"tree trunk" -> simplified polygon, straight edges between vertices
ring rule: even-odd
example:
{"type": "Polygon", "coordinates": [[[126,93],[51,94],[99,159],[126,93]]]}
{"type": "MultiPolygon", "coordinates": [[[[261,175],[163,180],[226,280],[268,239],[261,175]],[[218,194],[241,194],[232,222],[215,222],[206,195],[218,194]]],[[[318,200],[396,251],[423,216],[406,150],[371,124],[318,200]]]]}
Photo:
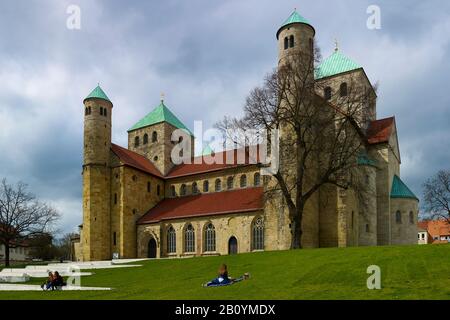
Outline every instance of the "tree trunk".
{"type": "Polygon", "coordinates": [[[303,234],[302,227],[303,209],[302,207],[298,207],[296,211],[297,211],[293,216],[294,218],[292,223],[293,225],[291,229],[292,237],[291,244],[291,248],[294,249],[301,249],[302,247],[301,239],[303,234]]]}
{"type": "Polygon", "coordinates": [[[9,244],[5,244],[5,267],[9,267],[10,265],[10,249],[9,244]]]}

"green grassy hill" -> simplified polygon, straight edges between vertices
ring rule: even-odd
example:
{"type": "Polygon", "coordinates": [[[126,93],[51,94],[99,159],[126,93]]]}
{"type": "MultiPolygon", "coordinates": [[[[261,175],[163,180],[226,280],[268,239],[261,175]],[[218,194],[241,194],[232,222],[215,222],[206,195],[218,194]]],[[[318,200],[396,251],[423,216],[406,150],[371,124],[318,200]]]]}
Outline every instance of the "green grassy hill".
{"type": "MultiPolygon", "coordinates": [[[[336,248],[255,253],[217,257],[144,261],[142,267],[136,268],[96,270],[95,275],[82,278],[82,286],[94,286],[111,287],[115,289],[109,292],[0,292],[0,299],[450,299],[450,245],[426,245],[419,246],[336,248]],[[201,284],[213,278],[220,263],[228,264],[230,275],[235,277],[247,272],[251,273],[251,279],[231,286],[215,288],[202,288],[201,284]],[[369,265],[378,265],[381,269],[381,290],[368,290],[366,286],[367,275],[366,270],[369,265]]],[[[34,283],[41,281],[35,278],[34,283]]]]}

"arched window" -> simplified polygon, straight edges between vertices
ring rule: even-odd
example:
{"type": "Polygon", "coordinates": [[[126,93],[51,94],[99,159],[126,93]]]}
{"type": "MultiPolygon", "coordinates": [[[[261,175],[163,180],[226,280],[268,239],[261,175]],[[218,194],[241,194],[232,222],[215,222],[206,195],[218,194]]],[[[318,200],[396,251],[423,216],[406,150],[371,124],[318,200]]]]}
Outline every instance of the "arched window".
{"type": "Polygon", "coordinates": [[[103,115],[103,107],[100,107],[100,115],[103,115]]]}
{"type": "Polygon", "coordinates": [[[324,90],[324,98],[327,100],[331,100],[332,94],[332,92],[331,87],[326,87],[324,90]]]}
{"type": "Polygon", "coordinates": [[[340,85],[340,97],[344,97],[348,95],[348,86],[346,82],[345,82],[340,85]]]}
{"type": "Polygon", "coordinates": [[[233,189],[234,180],[235,179],[231,176],[227,178],[227,189],[229,190],[233,189]]]}
{"type": "Polygon", "coordinates": [[[138,147],[140,142],[139,140],[139,136],[136,136],[134,142],[135,147],[138,147]]]}
{"type": "Polygon", "coordinates": [[[295,43],[294,42],[294,37],[292,34],[289,38],[289,45],[292,49],[293,48],[295,43]]]}
{"type": "Polygon", "coordinates": [[[171,193],[172,197],[175,197],[176,195],[176,191],[175,186],[172,185],[171,188],[171,193]]]}
{"type": "Polygon", "coordinates": [[[175,253],[176,251],[176,234],[175,230],[171,225],[167,232],[167,253],[175,253]]]}
{"type": "Polygon", "coordinates": [[[399,211],[397,211],[395,215],[396,224],[397,223],[399,224],[402,223],[402,221],[401,212],[399,211]]]}
{"type": "Polygon", "coordinates": [[[193,182],[192,185],[192,192],[193,194],[197,194],[199,192],[198,187],[196,182],[193,182]]]}
{"type": "Polygon", "coordinates": [[[152,136],[152,142],[157,142],[157,132],[155,131],[153,131],[152,136]]]}
{"type": "Polygon", "coordinates": [[[143,139],[143,144],[147,144],[148,142],[148,134],[146,134],[148,133],[144,134],[143,139]]]}
{"type": "Polygon", "coordinates": [[[254,186],[259,186],[260,184],[260,172],[259,174],[258,172],[254,174],[254,186]]]}
{"type": "Polygon", "coordinates": [[[195,232],[193,226],[190,224],[186,227],[185,232],[185,236],[184,251],[187,252],[195,252],[195,232]]]}
{"type": "Polygon", "coordinates": [[[206,252],[211,252],[216,250],[216,246],[215,229],[212,223],[210,223],[206,226],[204,234],[205,244],[204,242],[206,252]]]}
{"type": "Polygon", "coordinates": [[[107,114],[107,110],[105,107],[104,110],[103,114],[106,118],[107,114]]]}
{"type": "Polygon", "coordinates": [[[241,175],[240,180],[240,186],[241,188],[245,188],[247,185],[247,179],[246,175],[241,175]]]}
{"type": "Polygon", "coordinates": [[[215,182],[215,191],[221,191],[221,181],[220,179],[216,179],[215,182]]]}
{"type": "Polygon", "coordinates": [[[207,180],[206,179],[203,183],[203,192],[209,192],[209,181],[207,180]]]}
{"type": "Polygon", "coordinates": [[[409,216],[409,222],[412,224],[414,224],[414,219],[415,221],[414,216],[414,215],[413,211],[410,211],[409,216]]]}
{"type": "Polygon", "coordinates": [[[185,196],[186,194],[186,185],[184,184],[182,184],[180,188],[180,196],[185,196]]]}
{"type": "Polygon", "coordinates": [[[284,40],[284,48],[285,50],[288,49],[289,45],[289,41],[287,37],[285,37],[284,40]]]}
{"type": "Polygon", "coordinates": [[[264,226],[263,221],[261,217],[259,217],[253,222],[252,227],[252,250],[263,250],[264,248],[264,226]]]}

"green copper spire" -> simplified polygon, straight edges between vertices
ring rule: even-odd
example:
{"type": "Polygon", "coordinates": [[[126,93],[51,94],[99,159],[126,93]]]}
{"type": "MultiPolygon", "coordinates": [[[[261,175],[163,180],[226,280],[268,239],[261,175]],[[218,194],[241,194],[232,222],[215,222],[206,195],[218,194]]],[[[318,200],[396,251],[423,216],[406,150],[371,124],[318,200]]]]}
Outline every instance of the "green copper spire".
{"type": "Polygon", "coordinates": [[[84,101],[90,98],[96,98],[105,100],[112,103],[111,101],[105,93],[98,84],[97,87],[93,90],[92,91],[84,100],[84,101]]]}
{"type": "Polygon", "coordinates": [[[296,8],[291,14],[283,23],[280,27],[276,35],[278,40],[278,36],[281,30],[282,29],[287,26],[291,24],[298,23],[306,24],[311,26],[312,27],[308,20],[307,20],[296,11],[296,8]]]}
{"type": "Polygon", "coordinates": [[[203,149],[202,154],[202,156],[208,156],[213,154],[214,152],[214,151],[209,144],[203,149]]]}
{"type": "Polygon", "coordinates": [[[349,58],[344,55],[336,48],[334,53],[329,57],[324,60],[318,67],[316,71],[315,78],[320,79],[332,76],[361,68],[361,66],[349,58]]]}
{"type": "Polygon", "coordinates": [[[416,196],[406,185],[397,175],[394,175],[391,192],[390,197],[393,198],[407,198],[419,200],[416,196]]]}
{"type": "Polygon", "coordinates": [[[128,130],[129,132],[138,129],[142,128],[159,123],[166,122],[172,125],[177,128],[186,130],[188,134],[193,135],[189,129],[173,114],[165,104],[163,100],[161,100],[161,103],[154,109],[143,118],[140,120],[128,130]]]}

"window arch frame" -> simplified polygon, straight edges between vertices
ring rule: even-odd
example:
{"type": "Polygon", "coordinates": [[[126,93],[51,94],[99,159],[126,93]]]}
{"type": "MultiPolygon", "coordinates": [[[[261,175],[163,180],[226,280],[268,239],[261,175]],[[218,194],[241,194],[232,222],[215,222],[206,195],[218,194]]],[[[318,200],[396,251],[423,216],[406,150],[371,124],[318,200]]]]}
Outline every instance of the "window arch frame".
{"type": "Polygon", "coordinates": [[[208,180],[204,180],[203,183],[203,192],[209,192],[209,182],[208,180]]]}
{"type": "Polygon", "coordinates": [[[156,131],[153,131],[152,134],[152,143],[154,143],[158,141],[158,135],[156,131]]]}
{"type": "Polygon", "coordinates": [[[185,228],[184,231],[184,252],[187,253],[194,253],[196,252],[195,245],[195,229],[192,225],[191,223],[188,223],[185,228]]]}
{"type": "Polygon", "coordinates": [[[176,253],[176,232],[173,226],[171,224],[167,229],[166,240],[167,238],[167,247],[166,245],[167,254],[172,254],[176,253]]]}
{"type": "Polygon", "coordinates": [[[222,190],[222,184],[221,179],[217,178],[215,181],[215,191],[218,192],[222,190]]]}
{"type": "Polygon", "coordinates": [[[227,179],[227,190],[232,190],[234,186],[234,178],[233,176],[229,176],[227,179]]]}
{"type": "Polygon", "coordinates": [[[193,195],[201,193],[199,191],[198,185],[196,181],[194,181],[191,186],[192,192],[193,195]]]}
{"type": "Polygon", "coordinates": [[[340,91],[340,97],[344,97],[348,96],[348,86],[347,82],[344,82],[340,84],[339,93],[340,91]]]}
{"type": "Polygon", "coordinates": [[[290,35],[289,38],[289,48],[293,48],[295,45],[294,35],[290,35]]]}
{"type": "Polygon", "coordinates": [[[251,236],[252,234],[251,241],[252,241],[251,245],[252,251],[263,250],[264,250],[264,242],[265,238],[264,229],[264,222],[263,217],[259,216],[258,215],[253,221],[251,225],[251,236]]]}
{"type": "Polygon", "coordinates": [[[247,186],[247,178],[246,174],[242,174],[240,177],[240,188],[246,188],[247,186]]]}
{"type": "Polygon", "coordinates": [[[204,231],[204,252],[215,252],[216,250],[216,233],[214,224],[212,222],[208,222],[205,226],[204,231]]]}
{"type": "Polygon", "coordinates": [[[395,213],[395,221],[397,224],[401,224],[402,222],[402,217],[400,209],[399,211],[398,209],[395,213]]]}
{"type": "Polygon", "coordinates": [[[253,183],[255,187],[260,186],[261,184],[261,176],[259,172],[256,172],[254,175],[254,183],[253,183]]]}
{"type": "Polygon", "coordinates": [[[287,36],[284,38],[284,50],[287,50],[289,47],[289,40],[287,36]]]}
{"type": "Polygon", "coordinates": [[[144,145],[148,144],[148,135],[146,132],[143,137],[143,143],[144,145]]]}

